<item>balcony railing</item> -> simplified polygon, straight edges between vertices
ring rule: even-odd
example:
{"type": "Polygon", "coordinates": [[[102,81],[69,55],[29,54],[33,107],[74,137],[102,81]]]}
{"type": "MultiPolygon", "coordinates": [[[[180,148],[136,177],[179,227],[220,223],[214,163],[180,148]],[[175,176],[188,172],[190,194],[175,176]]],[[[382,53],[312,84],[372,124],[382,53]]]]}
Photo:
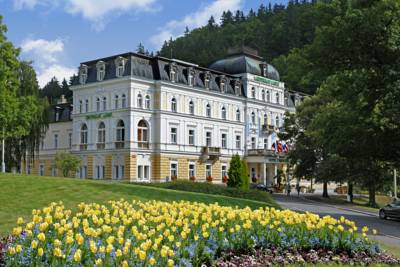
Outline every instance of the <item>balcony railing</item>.
{"type": "Polygon", "coordinates": [[[116,141],[115,143],[115,147],[116,149],[120,149],[124,148],[124,141],[116,141]]]}
{"type": "Polygon", "coordinates": [[[218,160],[221,155],[221,149],[218,147],[212,147],[204,146],[201,151],[202,155],[201,154],[201,159],[203,162],[207,160],[211,160],[215,161],[218,160]]]}
{"type": "Polygon", "coordinates": [[[248,155],[251,156],[279,156],[279,155],[275,150],[267,149],[249,149],[248,151],[248,155]]]}
{"type": "Polygon", "coordinates": [[[102,150],[105,149],[105,143],[97,143],[97,148],[98,150],[102,150]]]}
{"type": "Polygon", "coordinates": [[[149,142],[147,141],[138,141],[138,148],[147,149],[149,149],[149,142]]]}

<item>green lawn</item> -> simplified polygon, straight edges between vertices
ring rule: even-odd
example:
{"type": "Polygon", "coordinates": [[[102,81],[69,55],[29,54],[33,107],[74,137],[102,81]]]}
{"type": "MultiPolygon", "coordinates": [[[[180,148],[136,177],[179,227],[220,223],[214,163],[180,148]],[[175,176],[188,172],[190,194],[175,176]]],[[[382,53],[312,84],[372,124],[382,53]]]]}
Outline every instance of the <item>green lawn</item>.
{"type": "Polygon", "coordinates": [[[67,208],[75,208],[77,203],[84,202],[91,202],[104,203],[110,200],[124,199],[175,201],[183,200],[209,203],[213,203],[217,202],[222,205],[257,208],[261,206],[278,206],[270,197],[264,202],[223,196],[172,190],[135,184],[121,183],[109,181],[105,181],[83,180],[71,178],[47,177],[6,174],[0,174],[0,187],[2,191],[0,195],[0,236],[3,236],[9,232],[15,224],[18,217],[30,218],[31,210],[37,208],[41,208],[53,201],[63,201],[67,208]]]}

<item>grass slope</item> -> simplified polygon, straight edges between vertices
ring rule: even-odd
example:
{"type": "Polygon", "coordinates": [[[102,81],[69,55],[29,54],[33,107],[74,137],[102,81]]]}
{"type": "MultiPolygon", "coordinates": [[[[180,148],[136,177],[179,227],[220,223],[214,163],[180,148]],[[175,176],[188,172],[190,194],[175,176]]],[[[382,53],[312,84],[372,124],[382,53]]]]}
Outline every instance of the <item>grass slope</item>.
{"type": "Polygon", "coordinates": [[[32,209],[41,208],[53,201],[63,201],[67,208],[75,208],[77,203],[84,202],[88,202],[104,203],[110,200],[116,200],[122,198],[129,200],[134,199],[145,201],[149,200],[178,201],[182,200],[193,201],[208,203],[213,203],[217,202],[222,205],[257,208],[261,206],[277,206],[275,202],[271,199],[267,202],[256,201],[244,199],[198,193],[179,191],[141,185],[122,183],[107,181],[82,180],[70,178],[48,177],[7,174],[0,174],[0,236],[3,236],[9,232],[15,224],[17,218],[22,217],[26,218],[30,217],[32,209]]]}

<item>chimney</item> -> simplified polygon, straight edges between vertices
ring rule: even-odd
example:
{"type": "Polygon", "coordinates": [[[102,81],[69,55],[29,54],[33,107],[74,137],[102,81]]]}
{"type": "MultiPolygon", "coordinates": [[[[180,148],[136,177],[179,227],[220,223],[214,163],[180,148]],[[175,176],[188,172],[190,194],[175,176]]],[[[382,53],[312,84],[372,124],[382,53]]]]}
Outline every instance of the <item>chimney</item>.
{"type": "Polygon", "coordinates": [[[63,104],[67,103],[67,101],[64,95],[62,94],[60,98],[57,102],[57,104],[63,104]]]}

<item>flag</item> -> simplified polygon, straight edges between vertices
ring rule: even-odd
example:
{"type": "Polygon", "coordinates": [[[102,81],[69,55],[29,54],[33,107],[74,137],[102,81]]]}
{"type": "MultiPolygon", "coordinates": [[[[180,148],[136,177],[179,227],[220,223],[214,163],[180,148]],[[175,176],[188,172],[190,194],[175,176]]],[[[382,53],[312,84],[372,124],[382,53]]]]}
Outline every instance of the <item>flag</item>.
{"type": "Polygon", "coordinates": [[[288,153],[289,151],[289,145],[285,143],[284,146],[283,150],[284,150],[285,153],[288,153]]]}
{"type": "Polygon", "coordinates": [[[275,143],[272,143],[271,149],[275,151],[276,151],[276,147],[275,143]]]}
{"type": "Polygon", "coordinates": [[[282,144],[281,143],[277,141],[277,151],[278,153],[282,152],[282,144]]]}

